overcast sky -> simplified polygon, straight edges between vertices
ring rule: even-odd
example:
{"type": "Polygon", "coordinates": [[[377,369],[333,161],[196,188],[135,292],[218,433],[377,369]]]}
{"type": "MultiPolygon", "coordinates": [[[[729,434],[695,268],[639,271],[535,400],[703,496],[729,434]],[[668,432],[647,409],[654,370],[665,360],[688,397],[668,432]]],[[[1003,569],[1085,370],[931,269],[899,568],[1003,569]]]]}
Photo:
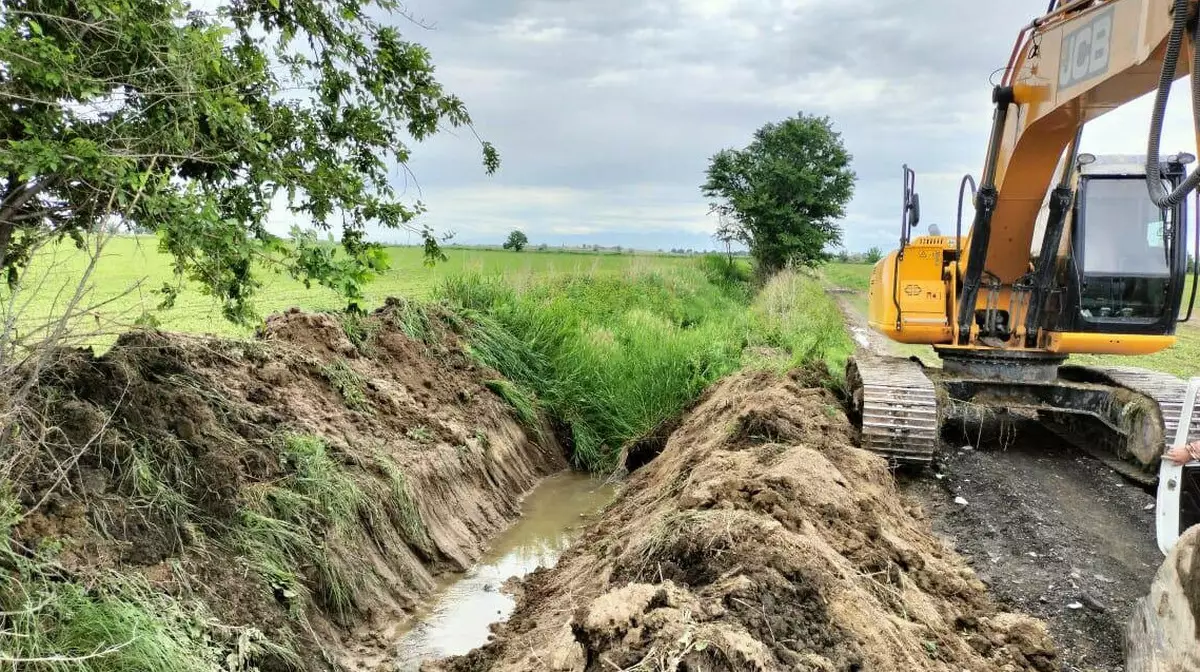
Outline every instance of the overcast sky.
{"type": "MultiPolygon", "coordinates": [[[[433,29],[400,23],[407,37],[429,47],[442,83],[465,100],[481,135],[497,144],[503,166],[494,177],[483,174],[477,141],[467,133],[439,137],[417,146],[411,168],[429,212],[423,220],[440,231],[454,230],[457,242],[498,243],[511,228],[521,228],[534,243],[594,243],[644,248],[711,247],[715,223],[699,190],[709,156],[722,148],[744,146],[758,126],[802,112],[830,116],[852,155],[859,181],[842,228],[847,249],[891,248],[897,235],[902,162],[917,170],[925,223],[937,222],[944,232],[953,228],[958,181],[965,171],[979,176],[991,117],[989,76],[1004,65],[1020,28],[1046,8],[1046,0],[1012,0],[996,3],[931,0],[899,3],[892,0],[485,0],[412,0],[407,7],[433,29]]],[[[1084,151],[1144,153],[1150,104],[1145,99],[1101,118],[1086,130],[1084,151]]],[[[1194,149],[1185,83],[1175,87],[1162,150],[1194,149]]]]}

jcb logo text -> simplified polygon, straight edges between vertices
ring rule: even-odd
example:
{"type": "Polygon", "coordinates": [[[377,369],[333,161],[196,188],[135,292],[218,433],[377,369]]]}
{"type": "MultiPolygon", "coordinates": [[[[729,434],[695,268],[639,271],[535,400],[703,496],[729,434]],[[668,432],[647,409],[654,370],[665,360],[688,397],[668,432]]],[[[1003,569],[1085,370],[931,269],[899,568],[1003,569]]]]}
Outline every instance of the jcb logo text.
{"type": "Polygon", "coordinates": [[[1113,9],[1109,8],[1094,16],[1090,21],[1066,34],[1063,39],[1060,60],[1059,85],[1060,89],[1069,87],[1092,78],[1108,71],[1113,17],[1113,9]]]}

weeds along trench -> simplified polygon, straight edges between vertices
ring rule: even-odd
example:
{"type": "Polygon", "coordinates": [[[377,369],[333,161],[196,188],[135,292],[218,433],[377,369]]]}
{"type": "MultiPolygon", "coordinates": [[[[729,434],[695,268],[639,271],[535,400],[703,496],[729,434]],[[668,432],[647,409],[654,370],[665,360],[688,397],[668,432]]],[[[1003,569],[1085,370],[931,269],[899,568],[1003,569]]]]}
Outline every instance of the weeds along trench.
{"type": "Polygon", "coordinates": [[[812,279],[793,272],[782,273],[752,297],[747,272],[719,257],[708,257],[701,267],[600,277],[570,275],[519,290],[502,280],[464,275],[446,282],[435,295],[465,317],[467,340],[474,356],[506,377],[492,386],[528,419],[540,408],[553,421],[577,468],[606,473],[615,468],[622,448],[677,415],[712,382],[744,366],[764,367],[782,371],[809,360],[827,360],[832,371],[840,371],[852,348],[836,306],[812,279]]]}
{"type": "Polygon", "coordinates": [[[603,474],[616,469],[622,449],[680,414],[713,382],[746,365],[783,371],[803,361],[826,359],[837,370],[851,348],[837,311],[816,282],[795,274],[782,274],[753,296],[738,268],[712,259],[703,265],[598,277],[567,275],[520,287],[480,276],[449,280],[427,305],[395,299],[368,316],[288,313],[272,316],[254,340],[226,340],[147,331],[129,332],[101,356],[86,350],[63,350],[38,374],[6,445],[0,515],[9,540],[0,559],[0,661],[5,667],[60,670],[273,670],[334,668],[384,630],[408,619],[440,584],[484,558],[488,544],[520,516],[522,499],[539,481],[569,465],[603,474]]]}

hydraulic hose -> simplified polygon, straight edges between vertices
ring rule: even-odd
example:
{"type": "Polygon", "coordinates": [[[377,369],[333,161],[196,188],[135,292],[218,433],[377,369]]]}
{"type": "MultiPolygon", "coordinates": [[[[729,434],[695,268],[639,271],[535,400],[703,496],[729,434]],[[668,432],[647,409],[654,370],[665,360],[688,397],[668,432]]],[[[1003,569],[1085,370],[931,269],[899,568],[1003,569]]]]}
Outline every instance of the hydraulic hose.
{"type": "MultiPolygon", "coordinates": [[[[1170,32],[1152,112],[1146,160],[1146,176],[1150,197],[1155,204],[1162,208],[1173,207],[1182,202],[1200,183],[1200,170],[1195,170],[1177,187],[1169,194],[1162,185],[1159,149],[1167,102],[1187,26],[1189,0],[1176,0],[1173,9],[1173,24],[1170,32]]],[[[1192,97],[1194,122],[1200,122],[1200,47],[1194,50],[1194,61],[1192,67],[1192,97]]]]}
{"type": "Polygon", "coordinates": [[[977,190],[976,184],[974,178],[969,174],[965,174],[960,182],[956,226],[956,264],[961,269],[962,221],[964,197],[966,189],[970,187],[970,194],[972,203],[974,203],[977,190]]]}

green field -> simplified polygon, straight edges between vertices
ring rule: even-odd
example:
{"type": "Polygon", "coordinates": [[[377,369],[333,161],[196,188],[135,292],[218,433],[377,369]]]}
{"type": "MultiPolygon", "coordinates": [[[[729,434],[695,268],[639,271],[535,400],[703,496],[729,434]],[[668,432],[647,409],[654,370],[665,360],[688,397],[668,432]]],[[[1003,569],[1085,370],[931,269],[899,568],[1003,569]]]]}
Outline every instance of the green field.
{"type": "MultiPolygon", "coordinates": [[[[1200,304],[1193,322],[1179,324],[1177,332],[1177,343],[1172,347],[1154,354],[1141,356],[1087,355],[1072,355],[1069,362],[1087,365],[1123,366],[1136,366],[1165,372],[1185,378],[1196,375],[1200,368],[1197,364],[1200,359],[1200,304]]],[[[866,295],[872,266],[865,264],[832,263],[821,269],[825,279],[832,286],[859,291],[850,301],[851,305],[866,314],[866,295]]],[[[936,360],[930,347],[895,344],[897,354],[909,355],[916,354],[928,361],[936,360]]],[[[1184,295],[1185,310],[1191,287],[1190,280],[1184,295]]]]}
{"type": "MultiPolygon", "coordinates": [[[[424,265],[422,247],[387,247],[391,268],[366,288],[366,306],[380,305],[387,296],[426,298],[445,278],[464,273],[500,275],[518,287],[537,279],[566,274],[610,275],[645,269],[673,267],[689,263],[689,258],[670,255],[524,251],[452,248],[445,249],[448,260],[431,268],[424,265]]],[[[193,285],[180,294],[173,308],[156,312],[161,296],[151,291],[174,279],[170,257],[159,253],[154,237],[122,237],[109,242],[91,280],[90,303],[112,300],[96,311],[92,321],[107,332],[120,332],[145,312],[153,312],[164,330],[225,335],[248,335],[252,329],[238,327],[222,319],[219,307],[193,285]]],[[[46,251],[26,276],[31,284],[38,287],[21,319],[25,322],[39,322],[55,312],[81,276],[87,257],[67,244],[46,251]]],[[[262,316],[295,306],[310,310],[333,310],[345,305],[333,291],[316,285],[309,289],[288,276],[264,270],[259,275],[264,284],[254,303],[262,316]]]]}
{"type": "MultiPolygon", "coordinates": [[[[825,360],[832,372],[840,372],[852,347],[835,304],[815,278],[787,272],[756,291],[745,259],[730,263],[724,256],[690,257],[668,255],[454,248],[445,250],[448,260],[431,267],[423,265],[422,247],[389,247],[390,269],[367,286],[365,308],[381,305],[387,296],[441,302],[474,325],[467,336],[474,353],[508,379],[511,402],[517,407],[534,405],[573,428],[576,463],[598,471],[611,467],[619,447],[674,414],[714,380],[746,364],[783,368],[811,360],[825,360]]],[[[195,286],[189,286],[170,309],[158,309],[161,297],[152,290],[174,280],[170,258],[158,252],[153,237],[128,237],[111,240],[93,274],[91,302],[112,300],[75,324],[83,332],[100,325],[104,334],[83,336],[82,341],[103,350],[145,313],[163,330],[240,337],[251,335],[253,327],[234,325],[223,318],[218,305],[195,286]]],[[[61,312],[61,299],[77,284],[88,258],[85,254],[66,244],[42,254],[26,277],[37,290],[24,294],[32,299],[22,319],[31,323],[61,312]]],[[[264,284],[254,303],[263,316],[293,307],[311,311],[336,311],[346,304],[331,290],[319,286],[307,287],[286,275],[260,270],[264,284]]]]}
{"type": "Polygon", "coordinates": [[[864,293],[864,298],[869,285],[869,281],[873,265],[869,264],[837,263],[830,263],[822,268],[822,272],[827,281],[835,287],[857,290],[864,293]]]}

